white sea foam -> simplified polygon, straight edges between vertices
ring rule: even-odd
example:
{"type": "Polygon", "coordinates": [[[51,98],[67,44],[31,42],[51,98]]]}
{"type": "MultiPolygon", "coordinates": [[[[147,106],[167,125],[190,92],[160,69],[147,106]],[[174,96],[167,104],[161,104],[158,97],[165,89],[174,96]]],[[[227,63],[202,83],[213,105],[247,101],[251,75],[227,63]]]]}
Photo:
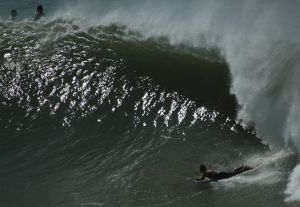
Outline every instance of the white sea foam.
{"type": "Polygon", "coordinates": [[[290,177],[290,182],[288,184],[287,188],[285,192],[287,195],[287,199],[286,197],[285,201],[290,202],[295,201],[299,201],[300,195],[300,165],[298,165],[293,171],[290,177]]]}
{"type": "Polygon", "coordinates": [[[290,167],[288,166],[293,164],[294,156],[295,158],[295,153],[289,150],[283,150],[276,152],[269,152],[262,154],[255,154],[244,161],[247,165],[255,167],[255,168],[242,174],[220,182],[224,186],[229,188],[234,187],[241,185],[243,186],[248,185],[258,184],[262,185],[267,184],[271,184],[279,182],[287,176],[289,172],[286,170],[290,167]]]}

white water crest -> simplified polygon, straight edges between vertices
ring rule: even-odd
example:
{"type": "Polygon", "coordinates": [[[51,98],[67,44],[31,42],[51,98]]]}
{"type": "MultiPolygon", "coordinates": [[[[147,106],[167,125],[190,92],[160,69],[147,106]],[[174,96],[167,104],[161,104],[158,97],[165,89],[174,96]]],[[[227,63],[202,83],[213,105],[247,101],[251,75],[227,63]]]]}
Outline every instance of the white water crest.
{"type": "Polygon", "coordinates": [[[290,177],[290,182],[288,184],[287,188],[285,192],[288,196],[285,200],[285,201],[290,202],[295,201],[299,201],[300,191],[300,187],[299,189],[300,183],[300,165],[298,165],[293,171],[293,172],[290,177]]]}

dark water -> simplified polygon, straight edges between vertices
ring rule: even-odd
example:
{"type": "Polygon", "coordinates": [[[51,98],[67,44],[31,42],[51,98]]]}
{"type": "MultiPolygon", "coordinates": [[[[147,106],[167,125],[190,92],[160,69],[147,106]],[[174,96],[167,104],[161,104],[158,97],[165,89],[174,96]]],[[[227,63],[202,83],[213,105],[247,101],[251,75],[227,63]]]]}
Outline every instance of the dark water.
{"type": "MultiPolygon", "coordinates": [[[[298,202],[290,203],[285,202],[285,190],[290,173],[297,162],[297,155],[289,149],[272,150],[255,134],[255,125],[245,128],[235,121],[238,112],[241,107],[231,90],[232,82],[232,73],[221,49],[215,46],[197,46],[189,44],[173,44],[170,38],[163,36],[145,37],[144,33],[130,29],[124,24],[108,24],[88,25],[69,18],[56,18],[59,5],[66,5],[62,1],[44,2],[49,12],[49,17],[40,23],[33,23],[27,20],[13,22],[0,21],[0,206],[204,206],[299,206],[298,202]],[[243,176],[214,184],[194,185],[191,180],[197,175],[200,162],[218,171],[229,170],[245,164],[259,167],[255,171],[243,176]]],[[[31,6],[37,3],[23,1],[24,16],[29,15],[31,6]]],[[[17,4],[1,2],[7,8],[16,7],[17,4]]],[[[107,9],[118,5],[117,1],[107,9]]]]}

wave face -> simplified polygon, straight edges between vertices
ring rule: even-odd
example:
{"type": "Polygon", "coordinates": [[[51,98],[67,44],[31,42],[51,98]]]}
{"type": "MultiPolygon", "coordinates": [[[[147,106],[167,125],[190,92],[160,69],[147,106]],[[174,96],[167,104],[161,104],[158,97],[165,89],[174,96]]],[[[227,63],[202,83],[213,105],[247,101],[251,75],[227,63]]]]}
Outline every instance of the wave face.
{"type": "MultiPolygon", "coordinates": [[[[218,205],[239,205],[238,198],[250,192],[256,192],[247,201],[248,205],[257,205],[256,200],[263,202],[273,200],[272,206],[294,205],[283,201],[300,201],[298,185],[299,167],[287,178],[297,159],[294,154],[285,151],[289,144],[299,152],[298,81],[300,48],[297,23],[299,3],[292,1],[288,3],[263,1],[242,2],[228,1],[221,3],[217,1],[116,1],[74,1],[71,6],[68,1],[51,1],[44,3],[49,12],[46,19],[36,24],[25,19],[14,23],[3,20],[0,24],[0,144],[1,148],[0,161],[0,182],[1,202],[6,206],[19,206],[25,203],[30,206],[143,206],[147,205],[180,206],[185,205],[198,206],[200,198],[206,205],[213,201],[218,205]],[[256,175],[210,187],[191,189],[190,179],[197,171],[199,162],[210,165],[220,170],[228,170],[245,163],[260,167],[256,175]],[[269,152],[256,136],[281,152],[269,152]],[[283,191],[287,182],[286,197],[277,193],[283,191]],[[265,190],[272,192],[265,196],[265,190]],[[211,190],[216,195],[211,198],[211,190]],[[261,190],[256,189],[259,182],[261,190]]],[[[33,2],[23,1],[26,16],[30,16],[33,2]]],[[[18,5],[16,1],[0,8],[8,10],[18,5]]]]}
{"type": "MultiPolygon", "coordinates": [[[[243,159],[242,154],[264,150],[264,145],[250,133],[234,123],[235,107],[235,98],[229,94],[229,73],[227,65],[222,61],[217,50],[195,49],[184,47],[172,47],[165,39],[156,39],[140,40],[140,34],[128,34],[126,28],[113,25],[106,27],[92,27],[87,31],[81,31],[78,25],[60,20],[38,25],[27,22],[1,24],[1,70],[0,75],[1,97],[0,118],[1,134],[1,163],[2,169],[0,183],[7,188],[1,189],[3,205],[18,206],[25,202],[34,206],[36,202],[49,206],[61,203],[66,206],[101,204],[116,206],[114,198],[129,206],[132,202],[136,205],[155,204],[165,202],[161,194],[169,192],[172,200],[178,192],[163,188],[152,180],[158,176],[166,180],[165,185],[170,185],[182,171],[183,166],[168,168],[178,152],[182,158],[191,159],[184,165],[189,175],[188,165],[200,162],[192,154],[202,149],[202,160],[206,152],[227,146],[231,141],[239,146],[238,150],[232,152],[228,146],[227,161],[238,155],[238,162],[243,159]],[[250,138],[251,147],[236,135],[238,131],[250,138]],[[214,140],[204,144],[200,143],[214,135],[214,140]],[[176,171],[173,176],[164,178],[170,170],[176,171]],[[221,137],[226,134],[230,136],[229,141],[221,137]],[[146,198],[150,195],[155,197],[154,201],[146,198]],[[12,198],[20,194],[17,200],[12,198]],[[65,186],[61,190],[59,185],[65,186]]],[[[215,164],[225,167],[221,160],[215,164]]],[[[213,159],[208,156],[206,162],[213,159]]],[[[183,200],[188,199],[188,194],[183,200]]]]}

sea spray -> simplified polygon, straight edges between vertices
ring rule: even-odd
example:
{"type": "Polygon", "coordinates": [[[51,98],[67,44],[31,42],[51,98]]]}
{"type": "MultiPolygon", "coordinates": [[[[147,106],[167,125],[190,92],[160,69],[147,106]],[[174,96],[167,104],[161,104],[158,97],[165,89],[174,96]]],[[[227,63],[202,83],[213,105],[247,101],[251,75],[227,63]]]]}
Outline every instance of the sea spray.
{"type": "Polygon", "coordinates": [[[299,201],[300,195],[300,187],[299,189],[300,183],[300,165],[298,165],[293,171],[291,175],[290,174],[289,182],[287,186],[287,188],[285,192],[287,194],[287,198],[284,200],[288,202],[299,201]]]}
{"type": "MultiPolygon", "coordinates": [[[[240,48],[233,51],[228,49],[226,59],[230,66],[232,74],[232,92],[236,95],[240,108],[238,115],[238,119],[243,123],[254,125],[257,133],[263,140],[267,140],[274,149],[283,148],[290,145],[299,151],[300,120],[298,115],[300,111],[299,104],[299,90],[300,86],[299,82],[300,68],[300,46],[298,42],[284,41],[270,41],[266,39],[259,39],[250,46],[246,48],[240,48]]],[[[300,199],[299,195],[288,188],[296,188],[293,184],[299,182],[294,178],[298,177],[296,169],[290,179],[287,190],[293,199],[287,199],[287,201],[296,200],[300,199]]]]}

